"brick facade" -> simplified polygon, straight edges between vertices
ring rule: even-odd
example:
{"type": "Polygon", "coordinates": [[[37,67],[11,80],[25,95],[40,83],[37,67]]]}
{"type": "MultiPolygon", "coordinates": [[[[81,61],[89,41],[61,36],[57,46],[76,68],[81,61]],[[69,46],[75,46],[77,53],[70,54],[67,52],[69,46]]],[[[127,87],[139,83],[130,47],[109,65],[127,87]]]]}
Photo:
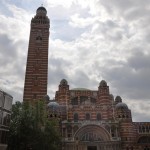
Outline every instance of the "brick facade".
{"type": "Polygon", "coordinates": [[[47,86],[48,66],[48,53],[49,33],[49,20],[46,14],[48,13],[44,7],[39,7],[36,12],[36,14],[33,19],[32,17],[31,24],[31,26],[29,42],[28,52],[26,70],[25,80],[24,89],[24,95],[23,100],[26,101],[30,101],[35,99],[39,99],[43,98],[43,96],[47,94],[47,86]]]}
{"type": "Polygon", "coordinates": [[[99,90],[93,90],[82,88],[69,89],[69,84],[64,78],[60,83],[58,87],[58,91],[56,91],[55,100],[60,106],[61,126],[63,141],[63,149],[66,150],[127,150],[150,150],[150,122],[132,122],[132,116],[131,111],[126,104],[122,102],[121,96],[118,96],[114,99],[113,95],[109,93],[109,87],[106,82],[107,81],[102,80],[97,89],[99,90]],[[66,111],[62,111],[65,107],[66,111]]]}

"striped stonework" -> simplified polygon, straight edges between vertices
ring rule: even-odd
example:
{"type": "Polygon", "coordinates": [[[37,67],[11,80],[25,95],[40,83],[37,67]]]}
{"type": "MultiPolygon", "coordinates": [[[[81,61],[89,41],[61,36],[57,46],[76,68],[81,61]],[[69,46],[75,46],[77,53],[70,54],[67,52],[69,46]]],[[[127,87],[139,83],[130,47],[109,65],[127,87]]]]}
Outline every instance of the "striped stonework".
{"type": "Polygon", "coordinates": [[[49,33],[49,20],[46,14],[48,13],[44,7],[39,7],[36,12],[36,14],[33,19],[32,17],[31,24],[31,26],[29,42],[28,52],[26,70],[25,80],[24,89],[24,94],[23,101],[32,101],[35,99],[39,99],[43,98],[43,96],[47,94],[47,86],[48,66],[48,53],[49,33]]]}
{"type": "Polygon", "coordinates": [[[118,96],[114,99],[113,95],[109,93],[109,87],[106,82],[107,81],[102,80],[99,85],[98,90],[92,90],[84,88],[80,88],[70,89],[67,81],[64,78],[60,83],[58,91],[56,91],[55,100],[60,106],[60,108],[65,108],[65,111],[61,111],[61,126],[63,143],[62,144],[64,150],[150,150],[150,123],[148,122],[145,123],[141,122],[132,122],[132,116],[131,111],[126,104],[122,102],[121,96],[118,96]]]}

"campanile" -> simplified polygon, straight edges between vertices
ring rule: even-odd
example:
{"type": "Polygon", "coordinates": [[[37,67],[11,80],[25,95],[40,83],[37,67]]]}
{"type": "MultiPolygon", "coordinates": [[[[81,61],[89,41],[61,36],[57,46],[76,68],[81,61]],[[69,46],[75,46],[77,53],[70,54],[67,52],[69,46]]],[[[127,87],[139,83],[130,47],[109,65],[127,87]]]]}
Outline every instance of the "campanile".
{"type": "Polygon", "coordinates": [[[49,36],[49,32],[50,22],[48,17],[47,16],[47,10],[42,6],[37,9],[36,14],[32,19],[31,22],[31,27],[29,41],[28,52],[26,68],[25,82],[24,85],[24,92],[23,101],[32,101],[43,98],[43,96],[47,94],[48,66],[48,50],[49,36]]]}

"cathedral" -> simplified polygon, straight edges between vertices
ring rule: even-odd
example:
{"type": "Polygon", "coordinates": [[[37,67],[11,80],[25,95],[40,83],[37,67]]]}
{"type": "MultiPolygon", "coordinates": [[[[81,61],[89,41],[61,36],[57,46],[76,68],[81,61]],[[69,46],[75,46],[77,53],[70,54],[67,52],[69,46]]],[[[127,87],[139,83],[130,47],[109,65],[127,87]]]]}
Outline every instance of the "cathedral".
{"type": "MultiPolygon", "coordinates": [[[[84,88],[78,88],[70,89],[69,84],[66,79],[62,79],[60,83],[56,92],[54,100],[50,100],[47,105],[47,109],[50,117],[49,119],[58,118],[59,122],[60,134],[62,138],[62,144],[61,149],[64,150],[150,150],[150,122],[132,122],[132,115],[131,111],[128,107],[123,101],[120,96],[114,97],[109,91],[109,86],[105,80],[100,81],[97,85],[97,90],[88,89],[84,88]]],[[[41,99],[47,95],[47,87],[48,65],[48,54],[49,32],[50,23],[49,19],[47,15],[47,10],[42,6],[37,9],[36,14],[31,21],[31,29],[30,33],[26,72],[24,90],[24,101],[30,101],[32,102],[36,100],[41,99]]]]}

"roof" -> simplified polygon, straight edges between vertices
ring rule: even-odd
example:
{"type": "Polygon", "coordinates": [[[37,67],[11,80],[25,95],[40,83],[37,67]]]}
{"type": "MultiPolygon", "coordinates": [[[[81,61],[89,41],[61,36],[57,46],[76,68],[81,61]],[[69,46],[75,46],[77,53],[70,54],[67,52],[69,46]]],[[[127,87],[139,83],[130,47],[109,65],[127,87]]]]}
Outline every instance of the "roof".
{"type": "Polygon", "coordinates": [[[74,91],[72,90],[77,91],[92,91],[90,89],[84,88],[74,88],[70,90],[74,91]]]}
{"type": "Polygon", "coordinates": [[[116,105],[116,109],[128,109],[128,106],[124,103],[121,102],[116,105]]]}
{"type": "Polygon", "coordinates": [[[45,7],[42,6],[37,9],[38,10],[43,10],[47,12],[45,8],[45,7]]]}

